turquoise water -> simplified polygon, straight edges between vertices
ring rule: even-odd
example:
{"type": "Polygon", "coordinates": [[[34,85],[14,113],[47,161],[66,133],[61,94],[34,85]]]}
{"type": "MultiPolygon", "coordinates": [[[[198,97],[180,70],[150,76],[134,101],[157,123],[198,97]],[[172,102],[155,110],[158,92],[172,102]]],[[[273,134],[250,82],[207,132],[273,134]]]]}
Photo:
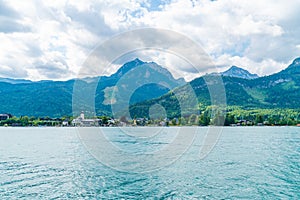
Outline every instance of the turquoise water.
{"type": "MultiPolygon", "coordinates": [[[[81,142],[77,134],[76,128],[0,128],[0,199],[143,199],[147,198],[154,199],[283,199],[300,199],[300,128],[294,127],[233,127],[223,129],[220,139],[213,151],[204,159],[199,159],[199,150],[204,135],[200,131],[190,149],[176,162],[162,169],[142,174],[116,171],[102,164],[89,154],[81,142]]],[[[129,142],[120,139],[123,133],[112,128],[114,135],[108,136],[124,149],[129,142]]],[[[172,141],[165,138],[163,142],[156,142],[154,147],[150,147],[153,143],[148,144],[150,149],[158,149],[172,141]]],[[[209,128],[200,128],[204,133],[209,128]]]]}

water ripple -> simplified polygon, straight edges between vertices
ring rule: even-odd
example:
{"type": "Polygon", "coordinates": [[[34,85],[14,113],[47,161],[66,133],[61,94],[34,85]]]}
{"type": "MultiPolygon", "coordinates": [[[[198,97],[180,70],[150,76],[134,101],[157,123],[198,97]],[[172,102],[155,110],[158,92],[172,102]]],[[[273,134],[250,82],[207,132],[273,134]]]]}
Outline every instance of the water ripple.
{"type": "MultiPolygon", "coordinates": [[[[199,135],[192,147],[175,163],[165,168],[151,173],[137,174],[115,171],[103,165],[92,157],[81,144],[74,129],[43,129],[43,133],[39,133],[40,129],[4,129],[10,132],[0,134],[0,199],[146,199],[300,199],[300,129],[282,127],[284,128],[225,128],[219,142],[216,147],[206,159],[202,160],[197,159],[204,135],[199,135]]],[[[109,136],[114,142],[131,152],[153,151],[166,145],[171,141],[170,137],[159,140],[128,140],[114,129],[114,135],[109,136]]]]}

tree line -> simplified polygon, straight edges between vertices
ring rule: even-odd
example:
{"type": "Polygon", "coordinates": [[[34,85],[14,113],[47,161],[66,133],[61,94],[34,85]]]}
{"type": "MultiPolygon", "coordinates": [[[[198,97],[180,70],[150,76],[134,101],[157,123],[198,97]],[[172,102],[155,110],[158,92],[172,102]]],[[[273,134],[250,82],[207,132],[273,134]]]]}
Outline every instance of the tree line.
{"type": "MultiPolygon", "coordinates": [[[[234,106],[226,107],[226,111],[212,106],[208,106],[199,110],[198,114],[187,115],[171,118],[162,117],[153,119],[146,116],[137,118],[135,117],[131,120],[127,120],[124,116],[119,119],[116,119],[116,125],[140,125],[145,126],[149,125],[168,126],[207,126],[211,125],[220,126],[252,126],[256,125],[275,126],[294,126],[300,124],[300,109],[251,109],[249,110],[234,106]]],[[[72,125],[72,120],[77,117],[65,116],[60,118],[40,117],[33,117],[23,116],[19,117],[13,116],[15,117],[0,121],[0,126],[68,126],[72,125]]],[[[95,116],[89,118],[96,118],[100,119],[103,126],[113,117],[107,116],[95,116]]]]}

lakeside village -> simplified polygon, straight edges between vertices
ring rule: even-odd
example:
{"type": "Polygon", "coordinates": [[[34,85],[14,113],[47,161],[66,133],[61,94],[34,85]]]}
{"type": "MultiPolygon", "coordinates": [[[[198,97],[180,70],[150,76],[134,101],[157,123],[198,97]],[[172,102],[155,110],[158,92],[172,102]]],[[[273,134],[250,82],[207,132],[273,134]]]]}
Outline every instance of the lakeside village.
{"type": "Polygon", "coordinates": [[[138,118],[128,121],[125,116],[118,119],[114,119],[107,116],[85,117],[84,112],[80,112],[82,113],[77,117],[63,117],[59,118],[41,117],[42,118],[24,116],[16,117],[10,114],[0,114],[0,126],[9,127],[39,127],[43,126],[64,127],[105,127],[128,126],[211,126],[209,125],[218,126],[296,126],[300,127],[300,119],[292,117],[287,116],[281,117],[262,115],[243,116],[227,113],[226,116],[217,116],[211,119],[208,114],[204,112],[198,116],[194,114],[189,116],[177,118],[169,119],[158,119],[138,118]]]}

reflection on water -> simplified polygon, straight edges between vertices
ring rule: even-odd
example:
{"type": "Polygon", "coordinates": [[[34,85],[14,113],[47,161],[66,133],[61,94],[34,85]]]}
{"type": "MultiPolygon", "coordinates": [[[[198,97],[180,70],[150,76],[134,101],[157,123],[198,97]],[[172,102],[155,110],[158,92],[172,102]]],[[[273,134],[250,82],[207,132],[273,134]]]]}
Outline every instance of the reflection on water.
{"type": "MultiPolygon", "coordinates": [[[[236,127],[232,128],[224,128],[219,142],[214,150],[203,160],[199,160],[199,151],[205,134],[198,133],[196,139],[190,149],[178,160],[174,164],[156,171],[142,174],[121,172],[113,170],[103,165],[87,152],[77,135],[76,128],[0,128],[0,199],[20,198],[29,199],[65,199],[69,198],[96,199],[107,198],[111,199],[126,198],[133,198],[137,199],[152,198],[170,199],[174,198],[185,199],[189,198],[204,199],[234,199],[238,198],[257,199],[265,198],[274,199],[300,199],[300,129],[295,127],[251,127],[241,128],[236,127]]],[[[122,132],[108,136],[124,149],[130,142],[122,139],[122,132]]],[[[164,137],[163,141],[148,142],[149,150],[158,148],[173,140],[164,137]]],[[[201,128],[205,132],[208,128],[201,128]]],[[[133,147],[138,148],[136,143],[133,147]]]]}

